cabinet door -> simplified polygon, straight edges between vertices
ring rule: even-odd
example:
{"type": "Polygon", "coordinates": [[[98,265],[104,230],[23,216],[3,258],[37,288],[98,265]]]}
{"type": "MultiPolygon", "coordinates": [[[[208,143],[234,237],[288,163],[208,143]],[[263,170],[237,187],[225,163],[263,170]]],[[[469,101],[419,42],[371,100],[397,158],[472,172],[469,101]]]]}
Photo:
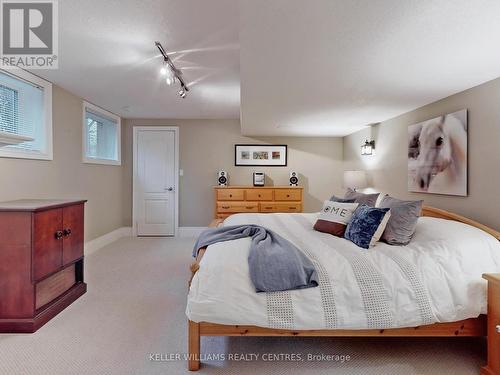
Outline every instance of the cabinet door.
{"type": "Polygon", "coordinates": [[[62,209],[53,209],[34,213],[33,224],[34,224],[33,233],[33,269],[34,279],[37,280],[49,274],[58,270],[62,267],[62,247],[63,243],[62,236],[62,209]]]}
{"type": "Polygon", "coordinates": [[[82,257],[83,256],[84,240],[84,204],[79,204],[77,205],[70,206],[63,208],[63,226],[62,224],[63,232],[63,264],[65,265],[74,261],[82,257]]]}

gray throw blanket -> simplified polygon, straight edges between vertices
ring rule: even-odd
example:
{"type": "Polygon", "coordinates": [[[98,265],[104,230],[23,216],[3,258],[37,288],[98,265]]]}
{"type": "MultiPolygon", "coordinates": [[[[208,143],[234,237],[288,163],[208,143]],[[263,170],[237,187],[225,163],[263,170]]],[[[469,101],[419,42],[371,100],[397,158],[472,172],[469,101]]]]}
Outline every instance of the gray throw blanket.
{"type": "Polygon", "coordinates": [[[263,227],[256,225],[238,225],[209,229],[203,232],[199,237],[194,247],[193,256],[196,257],[199,249],[216,243],[248,237],[252,238],[248,260],[251,279],[257,292],[269,292],[300,289],[318,286],[318,276],[312,263],[299,249],[287,240],[275,233],[263,227]]]}

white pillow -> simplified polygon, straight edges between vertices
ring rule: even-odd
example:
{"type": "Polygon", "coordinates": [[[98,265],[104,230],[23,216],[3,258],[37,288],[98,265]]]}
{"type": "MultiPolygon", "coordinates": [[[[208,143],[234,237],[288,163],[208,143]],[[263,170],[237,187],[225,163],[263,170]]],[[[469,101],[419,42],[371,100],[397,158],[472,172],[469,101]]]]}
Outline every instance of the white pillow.
{"type": "Polygon", "coordinates": [[[336,236],[343,237],[347,225],[350,221],[354,212],[359,204],[357,203],[346,203],[336,202],[328,200],[324,202],[323,207],[320,213],[317,221],[314,226],[314,229],[318,231],[331,234],[336,236]]]}

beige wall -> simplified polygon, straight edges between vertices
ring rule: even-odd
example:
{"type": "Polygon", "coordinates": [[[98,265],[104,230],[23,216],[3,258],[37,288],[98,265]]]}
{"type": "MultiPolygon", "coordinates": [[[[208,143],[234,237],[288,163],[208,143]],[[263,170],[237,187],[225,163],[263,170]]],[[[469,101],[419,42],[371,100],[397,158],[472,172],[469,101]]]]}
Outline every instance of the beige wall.
{"type": "Polygon", "coordinates": [[[344,169],[369,169],[373,187],[377,190],[390,193],[396,197],[410,199],[424,199],[426,204],[449,210],[470,217],[496,229],[500,229],[500,200],[499,196],[500,176],[500,78],[446,98],[380,124],[372,128],[360,131],[344,138],[344,169]],[[459,197],[442,195],[411,193],[407,191],[407,126],[441,115],[457,111],[464,108],[468,109],[468,156],[469,160],[468,175],[468,197],[459,197]],[[360,156],[360,147],[366,138],[376,139],[376,156],[360,156]]]}
{"type": "Polygon", "coordinates": [[[159,120],[129,119],[124,122],[124,137],[122,150],[124,165],[123,185],[125,189],[123,198],[124,216],[123,225],[131,225],[132,219],[132,126],[180,126],[180,167],[184,172],[184,176],[180,177],[180,226],[206,226],[213,216],[214,197],[212,188],[216,182],[217,171],[222,168],[228,171],[231,185],[252,185],[252,171],[262,171],[266,173],[266,182],[276,185],[288,185],[288,175],[290,170],[297,170],[301,175],[301,183],[305,188],[305,211],[319,210],[323,201],[335,193],[341,193],[342,155],[342,138],[295,138],[291,137],[253,138],[241,136],[239,120],[159,120]],[[254,167],[234,167],[234,145],[238,143],[272,143],[288,145],[288,166],[260,168],[254,167]]]}
{"type": "Polygon", "coordinates": [[[180,178],[180,226],[206,226],[213,214],[213,186],[216,180],[216,171],[222,168],[229,172],[231,184],[251,185],[252,171],[264,171],[268,182],[277,185],[287,184],[289,170],[297,170],[301,175],[301,183],[305,188],[305,211],[314,211],[319,209],[323,200],[333,193],[342,194],[342,171],[348,169],[369,169],[373,188],[401,198],[425,199],[426,203],[468,216],[500,230],[498,188],[500,181],[499,165],[500,111],[500,78],[382,123],[374,128],[361,131],[344,138],[303,138],[287,137],[253,138],[241,136],[239,120],[156,120],[130,119],[122,121],[122,167],[86,164],[81,162],[82,142],[81,120],[82,112],[82,99],[54,85],[53,90],[53,117],[54,161],[0,158],[1,183],[0,188],[0,200],[27,198],[86,198],[86,242],[122,226],[130,226],[132,221],[132,126],[137,125],[159,125],[180,126],[180,165],[185,175],[180,178]],[[469,108],[469,197],[407,193],[407,126],[446,113],[453,112],[463,108],[469,108]],[[266,143],[289,144],[288,167],[234,167],[234,147],[235,143],[266,143]],[[366,138],[375,138],[377,145],[375,156],[361,157],[360,146],[366,138]]]}
{"type": "Polygon", "coordinates": [[[1,175],[0,192],[0,200],[4,201],[13,199],[32,198],[84,198],[89,200],[86,206],[85,235],[86,242],[120,227],[122,223],[122,167],[85,164],[82,163],[82,99],[54,85],[53,90],[53,136],[54,144],[53,153],[54,157],[52,161],[0,158],[0,171],[1,175]]]}

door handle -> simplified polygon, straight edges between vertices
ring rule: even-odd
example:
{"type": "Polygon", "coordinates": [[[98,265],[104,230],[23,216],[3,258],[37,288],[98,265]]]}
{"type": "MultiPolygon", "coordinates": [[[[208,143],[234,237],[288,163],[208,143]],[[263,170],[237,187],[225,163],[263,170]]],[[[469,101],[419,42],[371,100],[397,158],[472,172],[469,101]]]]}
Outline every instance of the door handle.
{"type": "Polygon", "coordinates": [[[164,189],[167,191],[174,191],[174,188],[173,187],[169,187],[164,189]]]}

